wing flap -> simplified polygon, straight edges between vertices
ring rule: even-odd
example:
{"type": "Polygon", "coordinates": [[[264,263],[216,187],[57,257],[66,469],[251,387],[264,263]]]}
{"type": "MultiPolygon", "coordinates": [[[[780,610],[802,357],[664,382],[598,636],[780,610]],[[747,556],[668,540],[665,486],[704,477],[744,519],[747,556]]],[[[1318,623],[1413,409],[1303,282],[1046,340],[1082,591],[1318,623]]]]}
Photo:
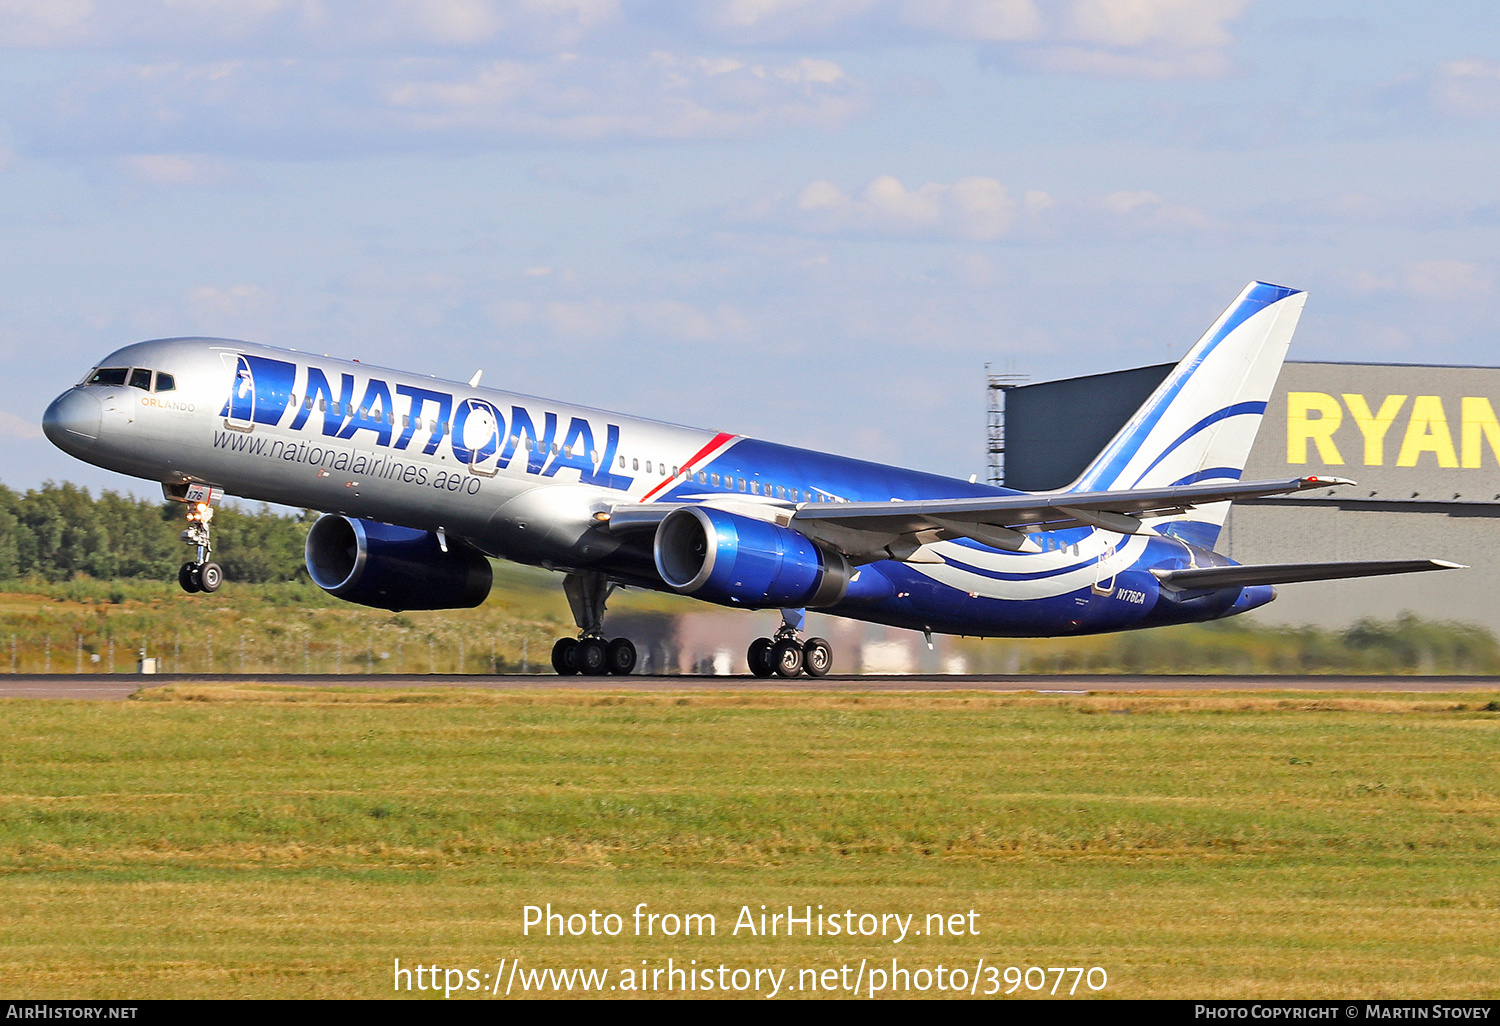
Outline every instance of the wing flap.
{"type": "Polygon", "coordinates": [[[1208,589],[1270,585],[1467,568],[1463,565],[1443,560],[1425,560],[1341,562],[1297,564],[1234,565],[1230,566],[1151,571],[1165,586],[1182,589],[1208,589]]]}

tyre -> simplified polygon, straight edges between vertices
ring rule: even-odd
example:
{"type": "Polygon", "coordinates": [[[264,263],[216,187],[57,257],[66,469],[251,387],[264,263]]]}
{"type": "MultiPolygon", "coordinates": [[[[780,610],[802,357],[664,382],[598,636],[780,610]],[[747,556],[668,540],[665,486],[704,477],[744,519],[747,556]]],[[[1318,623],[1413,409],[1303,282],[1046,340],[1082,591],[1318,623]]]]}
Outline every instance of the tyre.
{"type": "Polygon", "coordinates": [[[216,562],[206,562],[198,570],[196,576],[202,591],[206,593],[212,593],[217,591],[223,582],[222,570],[216,562]]]}
{"type": "Polygon", "coordinates": [[[588,638],[577,642],[578,664],[578,672],[585,675],[593,676],[602,675],[608,672],[608,654],[605,642],[597,638],[588,638]]]}
{"type": "Polygon", "coordinates": [[[607,646],[607,668],[609,673],[615,675],[628,675],[633,671],[637,658],[637,654],[633,643],[627,638],[618,638],[609,642],[607,646]]]}
{"type": "Polygon", "coordinates": [[[578,673],[580,664],[577,640],[570,638],[562,638],[555,643],[552,651],[551,660],[555,671],[560,675],[572,675],[578,673]]]}
{"type": "Polygon", "coordinates": [[[197,577],[197,567],[193,562],[183,563],[179,571],[178,580],[181,587],[186,593],[196,593],[202,590],[197,577]]]}
{"type": "Polygon", "coordinates": [[[831,669],[833,655],[831,646],[827,640],[820,638],[810,638],[803,644],[803,669],[809,676],[820,678],[829,673],[831,669]]]}
{"type": "Polygon", "coordinates": [[[770,661],[770,651],[772,647],[772,641],[768,638],[757,638],[749,647],[747,654],[747,660],[750,670],[755,677],[765,678],[770,677],[774,671],[770,661]]]}
{"type": "Polygon", "coordinates": [[[784,678],[796,677],[802,672],[804,659],[802,646],[793,639],[785,639],[772,646],[769,660],[774,672],[784,678]]]}

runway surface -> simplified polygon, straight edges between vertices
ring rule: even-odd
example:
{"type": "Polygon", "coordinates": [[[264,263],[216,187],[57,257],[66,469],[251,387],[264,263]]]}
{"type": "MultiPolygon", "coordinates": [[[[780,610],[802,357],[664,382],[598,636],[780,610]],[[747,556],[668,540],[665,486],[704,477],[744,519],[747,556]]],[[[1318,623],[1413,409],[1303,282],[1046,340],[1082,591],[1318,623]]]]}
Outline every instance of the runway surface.
{"type": "Polygon", "coordinates": [[[1081,694],[1091,692],[1176,691],[1272,691],[1428,693],[1441,692],[1500,692],[1500,677],[1447,676],[1223,675],[980,675],[829,676],[824,678],[760,679],[749,676],[692,676],[562,677],[554,675],[391,675],[159,674],[56,674],[52,675],[0,675],[0,698],[123,700],[140,688],[190,683],[231,685],[251,683],[323,688],[550,690],[678,692],[976,691],[995,693],[1081,694]]]}

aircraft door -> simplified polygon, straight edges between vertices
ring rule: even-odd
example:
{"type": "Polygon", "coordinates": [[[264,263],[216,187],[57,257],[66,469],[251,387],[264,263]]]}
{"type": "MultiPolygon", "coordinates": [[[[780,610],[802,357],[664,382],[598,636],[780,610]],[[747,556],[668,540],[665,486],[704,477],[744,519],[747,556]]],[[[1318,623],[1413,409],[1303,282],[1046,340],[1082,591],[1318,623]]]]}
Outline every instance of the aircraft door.
{"type": "Polygon", "coordinates": [[[1116,545],[1111,541],[1101,553],[1096,564],[1096,578],[1091,590],[1094,594],[1105,596],[1112,594],[1115,588],[1116,571],[1113,565],[1113,559],[1116,553],[1116,545]]]}
{"type": "Polygon", "coordinates": [[[226,427],[236,431],[249,432],[253,430],[256,398],[254,375],[247,359],[242,355],[236,358],[236,366],[230,395],[223,412],[226,427]]]}
{"type": "Polygon", "coordinates": [[[492,477],[498,472],[498,460],[504,428],[503,418],[492,404],[483,400],[470,398],[463,401],[456,409],[452,444],[456,455],[466,464],[470,472],[479,476],[492,477]]]}

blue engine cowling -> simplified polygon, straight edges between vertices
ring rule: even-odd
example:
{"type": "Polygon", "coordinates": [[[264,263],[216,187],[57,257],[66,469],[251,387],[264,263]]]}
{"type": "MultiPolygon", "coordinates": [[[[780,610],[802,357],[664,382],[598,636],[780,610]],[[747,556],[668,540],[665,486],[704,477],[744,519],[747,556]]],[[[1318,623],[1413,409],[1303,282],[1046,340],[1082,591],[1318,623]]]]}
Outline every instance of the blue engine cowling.
{"type": "Polygon", "coordinates": [[[435,533],[331,514],[321,517],[310,530],[305,545],[305,561],[310,575],[315,584],[337,597],[360,604],[391,610],[467,608],[482,604],[492,585],[492,570],[485,556],[467,543],[449,537],[446,552],[435,533]]]}
{"type": "Polygon", "coordinates": [[[654,545],[655,566],[664,581],[677,591],[712,602],[750,607],[819,608],[837,604],[845,596],[854,570],[845,557],[788,528],[705,506],[686,506],[667,515],[657,529],[654,545]]]}

